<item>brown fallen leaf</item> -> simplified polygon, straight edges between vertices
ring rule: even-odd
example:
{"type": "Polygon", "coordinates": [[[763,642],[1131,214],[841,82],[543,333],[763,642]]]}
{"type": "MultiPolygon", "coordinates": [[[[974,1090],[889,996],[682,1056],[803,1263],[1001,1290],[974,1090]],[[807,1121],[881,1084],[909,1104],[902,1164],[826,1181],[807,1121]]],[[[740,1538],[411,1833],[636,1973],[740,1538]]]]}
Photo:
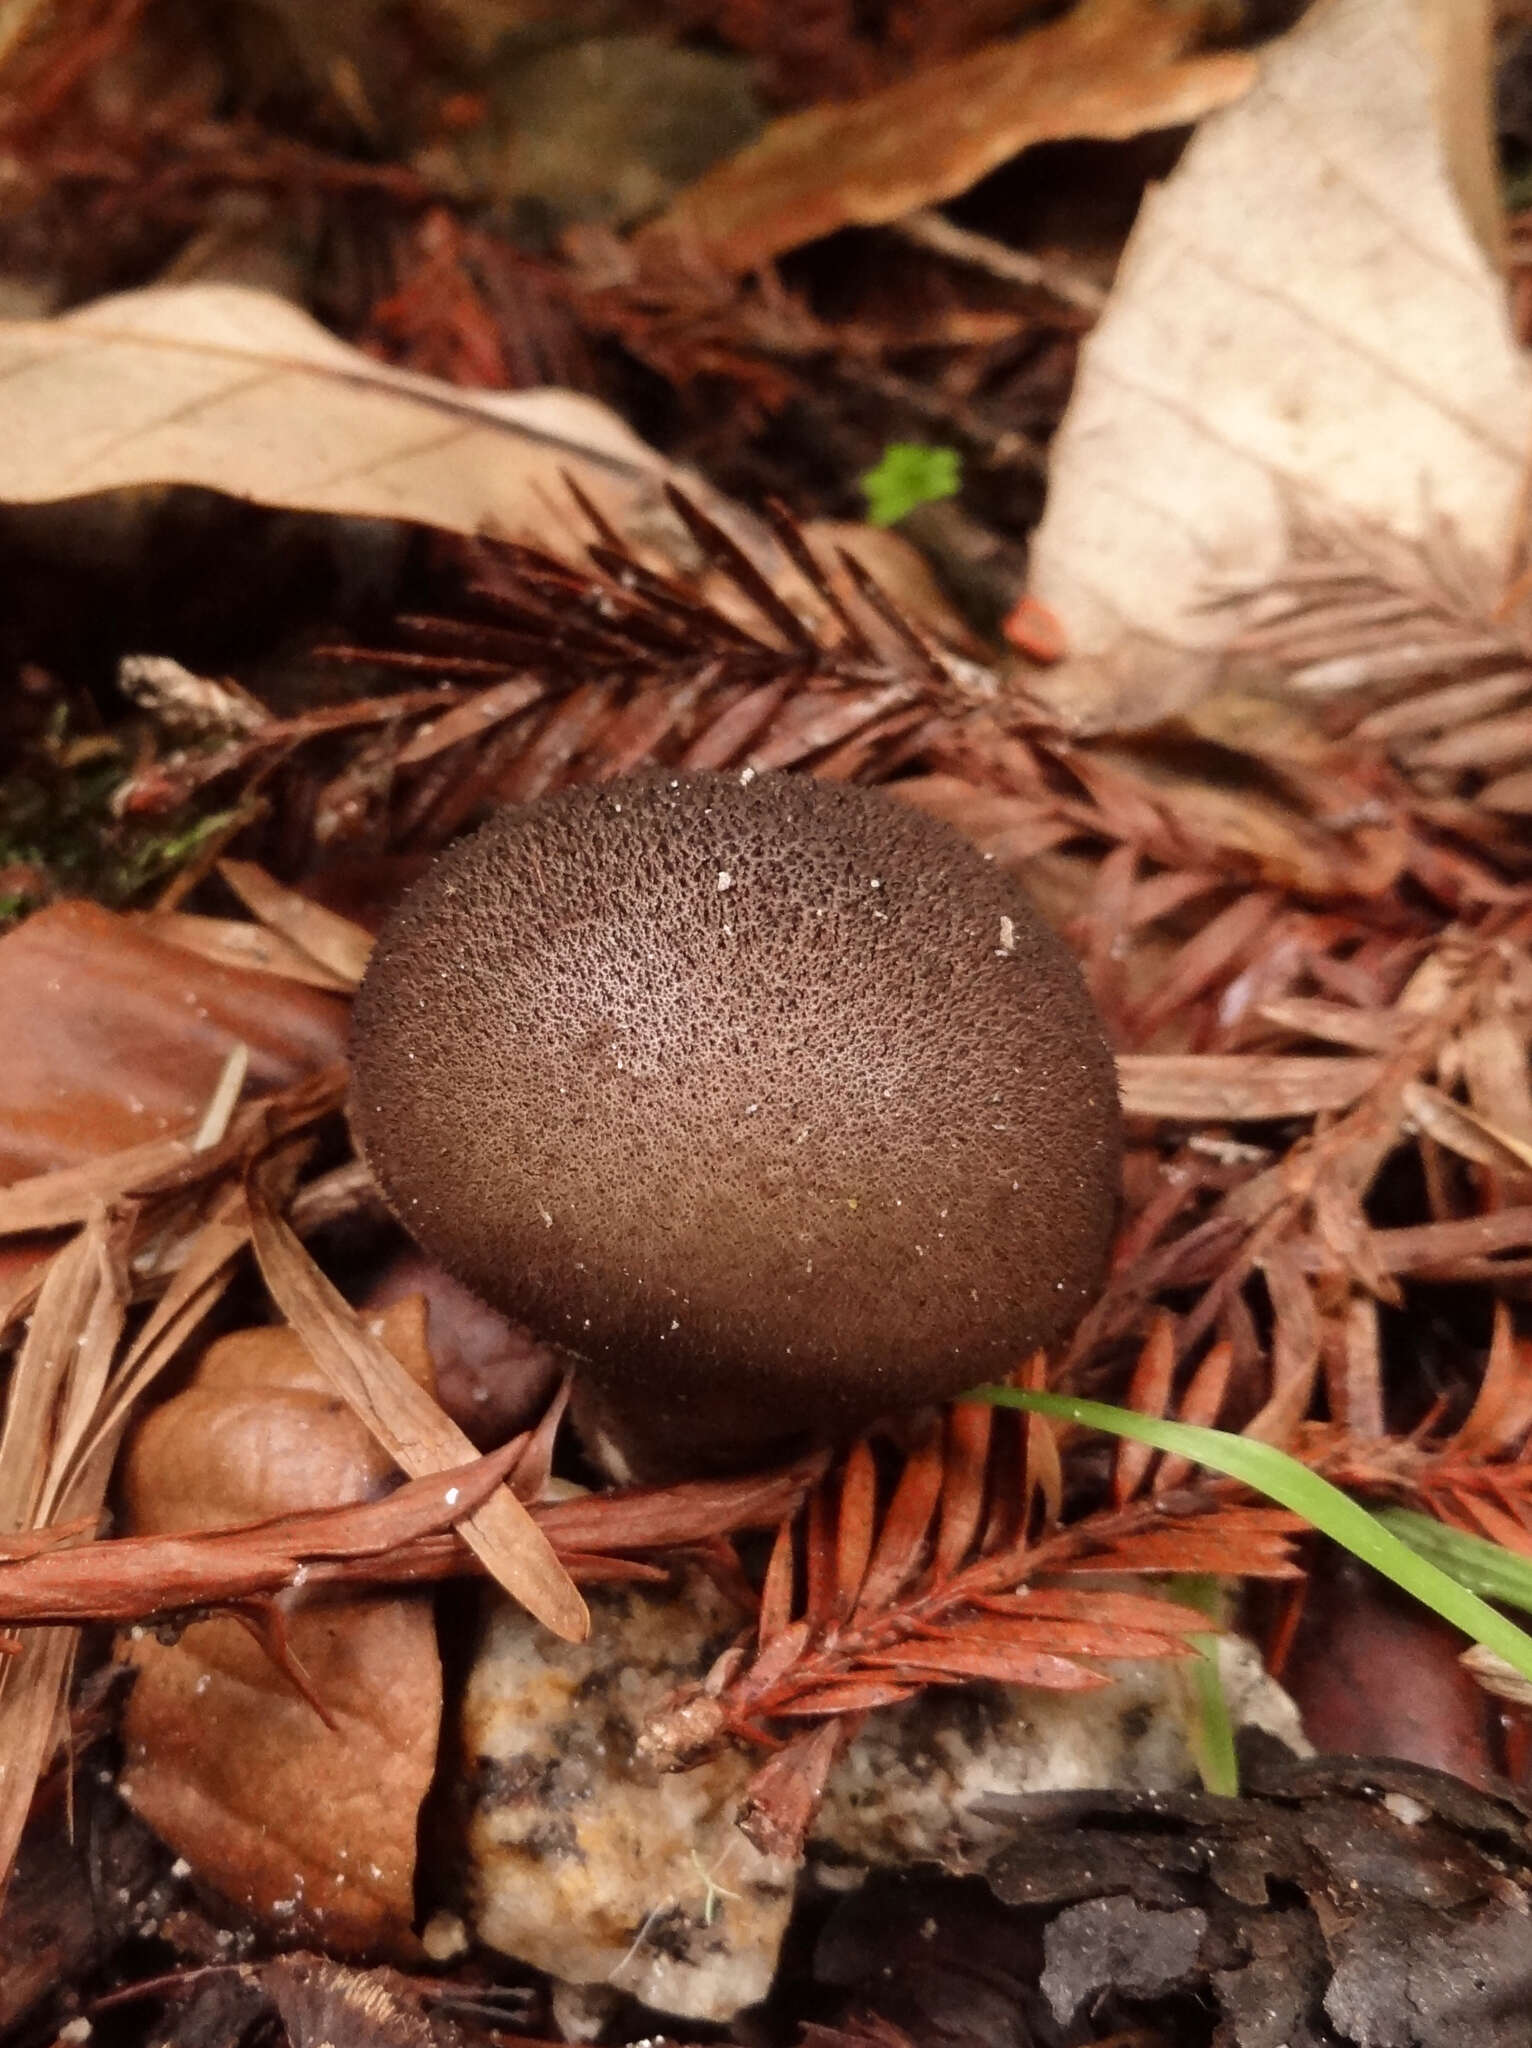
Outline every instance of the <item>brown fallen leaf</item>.
{"type": "Polygon", "coordinates": [[[1282,1670],[1283,1681],[1302,1708],[1305,1731],[1322,1751],[1398,1758],[1447,1771],[1471,1783],[1485,1785],[1493,1773],[1489,1732],[1490,1710],[1481,1692],[1457,1662],[1462,1637],[1432,1614],[1397,1594],[1348,1556],[1321,1551],[1305,1594],[1303,1617],[1282,1670]],[[1401,1669],[1409,1672],[1408,1686],[1398,1683],[1401,1669]]]}
{"type": "MultiPolygon", "coordinates": [[[[246,1232],[227,1212],[210,1219],[156,1310],[118,1357],[130,1285],[126,1219],[104,1220],[104,1205],[141,1187],[190,1188],[224,1170],[250,1136],[272,1130],[264,1105],[234,1106],[244,1084],[276,1092],[336,1057],[344,1025],[344,1005],[335,998],[261,974],[212,964],[93,904],[66,902],[39,913],[0,941],[0,1016],[8,1051],[0,1092],[0,1203],[9,1229],[32,1232],[80,1221],[85,1229],[58,1253],[19,1236],[0,1249],[5,1320],[31,1312],[31,1326],[7,1376],[0,1446],[0,1528],[8,1533],[51,1524],[76,1542],[96,1525],[127,1406],[174,1355],[221,1292],[246,1232]]],[[[36,1780],[52,1751],[75,1639],[71,1629],[35,1630],[0,1668],[0,1889],[5,1883],[36,1780]]]]}
{"type": "MultiPolygon", "coordinates": [[[[101,1208],[131,1196],[182,1191],[216,1180],[234,1163],[245,1156],[261,1132],[269,1138],[284,1120],[308,1122],[342,1104],[349,1075],[343,1062],[337,1062],[273,1098],[260,1098],[221,1118],[217,1136],[207,1136],[206,1112],[175,1136],[154,1139],[0,1187],[0,1234],[29,1233],[87,1220],[101,1208]]],[[[239,1080],[242,1061],[236,1044],[225,1072],[239,1080]]],[[[208,1100],[216,1110],[216,1091],[208,1100]]]]}
{"type": "Polygon", "coordinates": [[[1487,75],[1462,83],[1487,42],[1488,0],[1328,0],[1275,47],[1248,97],[1204,122],[1174,173],[1143,205],[1106,314],[1085,346],[1077,384],[1053,448],[1050,496],[1031,551],[1031,591],[1061,618],[1072,659],[1034,682],[1035,694],[1066,722],[1091,730],[1148,724],[1205,693],[1231,626],[1207,601],[1221,588],[1267,586],[1286,558],[1294,506],[1376,521],[1396,535],[1419,537],[1442,519],[1497,573],[1506,567],[1532,415],[1532,377],[1512,341],[1500,277],[1473,229],[1483,212],[1471,165],[1489,162],[1487,75]]]}
{"type": "Polygon", "coordinates": [[[0,1069],[0,1185],[177,1133],[202,1112],[233,1046],[249,1047],[248,1085],[252,1093],[277,1088],[335,1060],[343,1047],[347,1008],[337,998],[260,971],[200,958],[131,918],[83,901],[65,901],[38,912],[0,939],[0,1039],[7,1051],[0,1069]]]}
{"type": "Polygon", "coordinates": [[[780,119],[754,144],[704,176],[638,236],[640,246],[668,240],[700,245],[710,260],[735,273],[757,268],[780,254],[846,226],[886,223],[962,191],[1026,147],[1045,141],[1085,137],[1122,138],[1195,120],[1245,93],[1257,74],[1256,60],[1241,51],[1183,57],[1198,27],[1198,9],[1157,6],[1150,0],[1087,0],[1062,20],[928,68],[860,101],[820,105],[780,119]]]}
{"type": "Polygon", "coordinates": [[[146,934],[218,964],[278,977],[334,993],[348,993],[349,985],[276,930],[241,919],[228,919],[164,909],[138,913],[137,924],[146,934]]]}
{"type": "MultiPolygon", "coordinates": [[[[315,1595],[299,1590],[281,1596],[280,1623],[285,1645],[333,1725],[325,1723],[247,1628],[230,1616],[194,1622],[171,1644],[141,1635],[124,1640],[121,1653],[137,1674],[124,1716],[123,1795],[200,1876],[287,1936],[308,1937],[348,1955],[375,1949],[412,1957],[413,1875],[418,1810],[435,1770],[442,1680],[429,1598],[423,1594],[315,1595]]],[[[390,1482],[395,1464],[331,1394],[328,1382],[292,1331],[267,1327],[223,1338],[206,1351],[185,1391],[150,1412],[131,1438],[122,1469],[128,1524],[143,1535],[208,1528],[335,1502],[367,1500],[390,1482]]],[[[414,1382],[431,1374],[419,1297],[386,1310],[378,1336],[414,1382]]]]}

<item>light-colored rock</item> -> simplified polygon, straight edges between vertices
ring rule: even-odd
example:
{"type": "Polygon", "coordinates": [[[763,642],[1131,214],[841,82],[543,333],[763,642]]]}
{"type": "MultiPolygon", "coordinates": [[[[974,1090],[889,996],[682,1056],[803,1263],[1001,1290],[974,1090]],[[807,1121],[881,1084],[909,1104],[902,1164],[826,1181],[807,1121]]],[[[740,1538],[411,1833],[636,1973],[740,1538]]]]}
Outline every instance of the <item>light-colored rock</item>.
{"type": "MultiPolygon", "coordinates": [[[[1055,1693],[1001,1685],[930,1689],[906,1705],[870,1714],[859,1736],[832,1771],[810,1846],[815,1857],[864,1869],[960,1859],[972,1812],[991,1797],[1073,1789],[1172,1790],[1196,1784],[1198,1775],[1188,1739],[1183,1668],[1170,1662],[1114,1664],[1115,1686],[1092,1693],[1055,1693]]],[[[1220,1644],[1220,1669],[1234,1726],[1259,1725],[1299,1752],[1308,1753],[1295,1706],[1264,1670],[1252,1644],[1231,1635],[1220,1644]]]]}
{"type": "MultiPolygon", "coordinates": [[[[726,2020],[767,1993],[793,1900],[795,1866],[759,1854],[733,1823],[760,1756],[733,1749],[687,1772],[661,1776],[638,1758],[638,1738],[648,1718],[678,1686],[701,1677],[735,1636],[740,1619],[706,1579],[691,1576],[676,1593],[634,1588],[595,1594],[588,1643],[558,1644],[517,1609],[492,1604],[464,1703],[464,1739],[469,1777],[469,1912],[481,1940],[580,1988],[579,2009],[604,2012],[616,1991],[689,2019],[726,2020]]],[[[1189,1696],[1183,1669],[1167,1663],[1117,1665],[1118,1684],[1093,1694],[1054,1694],[1012,1687],[934,1688],[903,1707],[873,1713],[832,1775],[809,1849],[823,1884],[857,1883],[869,1868],[962,1862],[976,1806],[997,1795],[1076,1788],[1175,1789],[1197,1782],[1186,1730],[1189,1696]]],[[[1253,1721],[1303,1749],[1296,1712],[1249,1645],[1231,1636],[1221,1648],[1225,1692],[1236,1726],[1253,1721]]]]}
{"type": "Polygon", "coordinates": [[[740,1616],[704,1578],[692,1577],[670,1595],[647,1587],[598,1593],[591,1599],[592,1633],[583,1645],[557,1643],[519,1610],[493,1605],[466,1692],[463,1725],[470,1794],[470,1908],[477,1934],[486,1944],[575,1984],[611,1986],[661,2010],[694,2019],[724,2020],[766,1995],[792,1903],[795,1866],[757,1852],[733,1823],[758,1758],[733,1750],[686,1773],[664,1776],[639,1760],[636,1739],[646,1718],[676,1686],[702,1673],[737,1632],[740,1616]]]}

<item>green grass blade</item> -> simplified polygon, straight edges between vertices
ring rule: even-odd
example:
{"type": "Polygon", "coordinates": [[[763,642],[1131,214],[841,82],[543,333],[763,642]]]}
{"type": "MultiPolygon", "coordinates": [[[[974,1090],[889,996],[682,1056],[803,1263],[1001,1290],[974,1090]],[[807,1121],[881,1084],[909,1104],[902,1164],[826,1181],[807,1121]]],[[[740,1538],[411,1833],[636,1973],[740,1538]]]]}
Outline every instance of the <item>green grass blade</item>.
{"type": "Polygon", "coordinates": [[[1240,1482],[1296,1514],[1532,1680],[1532,1638],[1333,1485],[1274,1447],[1218,1430],[1146,1416],[1111,1405],[1070,1396],[987,1385],[963,1398],[1034,1412],[1140,1442],[1158,1450],[1182,1456],[1240,1482]]]}
{"type": "MultiPolygon", "coordinates": [[[[1195,1707],[1188,1729],[1191,1748],[1205,1790],[1218,1796],[1236,1797],[1240,1789],[1234,1728],[1221,1673],[1220,1646],[1222,1638],[1216,1634],[1197,1634],[1187,1638],[1197,1653],[1187,1678],[1195,1707]]],[[[1218,1579],[1205,1575],[1180,1575],[1172,1582],[1171,1591],[1176,1600],[1200,1610],[1216,1622],[1221,1622],[1223,1605],[1218,1579]]]]}
{"type": "Polygon", "coordinates": [[[1420,1555],[1478,1595],[1532,1611],[1532,1557],[1524,1556],[1488,1539],[1448,1526],[1432,1517],[1401,1508],[1376,1509],[1374,1518],[1420,1555]]]}

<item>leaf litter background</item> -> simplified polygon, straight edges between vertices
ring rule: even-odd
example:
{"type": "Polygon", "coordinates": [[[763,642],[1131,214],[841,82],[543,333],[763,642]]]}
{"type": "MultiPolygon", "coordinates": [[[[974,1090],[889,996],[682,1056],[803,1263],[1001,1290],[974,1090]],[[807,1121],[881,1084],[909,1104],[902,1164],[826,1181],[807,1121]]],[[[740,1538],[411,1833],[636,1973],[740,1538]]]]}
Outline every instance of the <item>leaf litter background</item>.
{"type": "MultiPolygon", "coordinates": [[[[1076,947],[1119,1052],[1130,1131],[1126,1215],[1107,1291],[1066,1357],[1019,1363],[1025,1376],[1276,1442],[1359,1496],[1532,1551],[1532,1388],[1523,1305],[1532,1252],[1531,715],[1524,533],[1527,371],[1504,316],[1495,174],[1471,83],[1489,45],[1488,11],[1332,0],[1267,48],[1218,46],[1226,20],[1105,0],[1034,26],[1023,8],[676,9],[670,26],[749,67],[760,139],[681,169],[539,162],[504,111],[559,40],[493,43],[515,9],[443,19],[361,7],[321,29],[259,7],[216,35],[194,7],[18,9],[0,77],[14,188],[0,227],[15,318],[0,328],[0,497],[14,574],[7,737],[0,1313],[9,1351],[0,1447],[0,1862],[19,1861],[0,1925],[0,2025],[49,2040],[58,1979],[95,1998],[168,1973],[167,2038],[513,2038],[551,2024],[531,1978],[508,1989],[475,1960],[428,1981],[282,1950],[251,1784],[287,1773],[298,1860],[321,1879],[352,1787],[406,1786],[352,1810],[378,1874],[333,1951],[417,1970],[414,1810],[434,1776],[442,1681],[423,1584],[486,1571],[560,1634],[582,1628],[581,1586],[659,1578],[685,1555],[742,1602],[740,1640],[645,1738],[673,1766],[730,1741],[757,1747],[748,1828],[767,1847],[796,1850],[837,1751],[866,1711],[954,1681],[1095,1689],[1102,1657],[1184,1657],[1205,1613],[1095,1583],[1100,1572],[1231,1580],[1319,1746],[1396,1753],[1459,1775],[1247,1757],[1243,1802],[1080,1797],[992,1816],[980,1883],[881,1879],[835,1914],[765,2025],[808,2044],[942,2040],[1525,2041],[1528,1860],[1523,1710],[1478,1691],[1449,1636],[1312,1548],[1291,1518],[1173,1460],[976,1408],[739,1481],[561,1498],[557,1361],[454,1299],[397,1246],[343,1138],[345,1011],[378,916],[427,854],[494,804],[649,762],[788,769],[887,784],[1015,866],[1076,947]],[[254,1770],[213,1787],[141,1765],[139,1812],[207,1802],[200,1891],[110,1795],[114,1736],[184,1735],[204,1678],[252,1689],[254,1770]],[[854,475],[899,435],[958,446],[966,492],[910,521],[945,589],[901,540],[852,525],[854,475]],[[934,211],[1034,144],[1135,135],[1202,122],[1115,263],[1135,195],[1176,154],[1016,161],[954,212],[934,211]],[[127,1706],[97,1623],[160,1624],[121,1654],[140,1669],[127,1706]],[[1023,603],[1022,543],[1043,507],[1043,453],[1069,389],[1023,603]],[[251,1497],[247,1471],[297,1457],[289,1493],[251,1497]],[[334,1634],[294,1583],[344,1594],[347,1640],[334,1634]],[[119,1466],[125,1422],[147,1394],[155,1417],[119,1466]],[[888,1926],[932,1928],[888,1971],[888,1926]],[[502,1412],[482,1415],[486,1346],[502,1412]]],[[[1518,160],[1517,19],[1500,28],[1503,145],[1518,160]]],[[[104,2004],[97,2026],[141,2026],[153,2006],[104,2004]]]]}

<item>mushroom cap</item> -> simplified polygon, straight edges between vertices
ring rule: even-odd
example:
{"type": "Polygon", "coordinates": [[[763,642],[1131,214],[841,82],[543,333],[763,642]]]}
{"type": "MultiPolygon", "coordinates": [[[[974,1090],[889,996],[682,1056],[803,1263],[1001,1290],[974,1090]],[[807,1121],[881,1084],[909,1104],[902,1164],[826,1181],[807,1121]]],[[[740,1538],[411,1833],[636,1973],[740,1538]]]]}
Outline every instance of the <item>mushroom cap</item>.
{"type": "Polygon", "coordinates": [[[837,1434],[995,1376],[1070,1331],[1100,1285],[1115,1218],[1122,1144],[1114,1065],[1074,960],[1016,883],[946,825],[875,792],[788,775],[644,775],[511,807],[446,852],[407,895],[382,933],[355,1006],[352,1128],[398,1218],[431,1254],[495,1306],[582,1355],[599,1409],[635,1469],[655,1471],[729,1463],[798,1433],[837,1434]]]}

